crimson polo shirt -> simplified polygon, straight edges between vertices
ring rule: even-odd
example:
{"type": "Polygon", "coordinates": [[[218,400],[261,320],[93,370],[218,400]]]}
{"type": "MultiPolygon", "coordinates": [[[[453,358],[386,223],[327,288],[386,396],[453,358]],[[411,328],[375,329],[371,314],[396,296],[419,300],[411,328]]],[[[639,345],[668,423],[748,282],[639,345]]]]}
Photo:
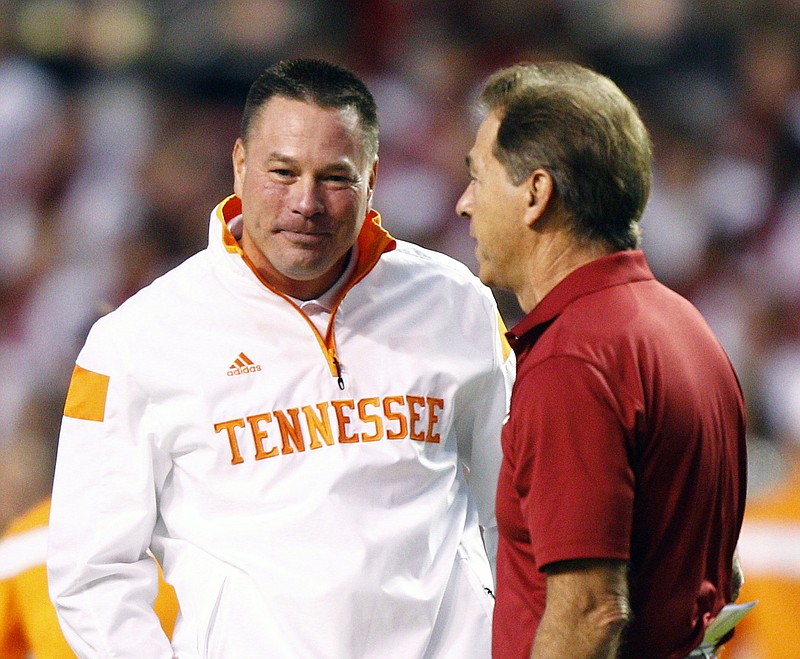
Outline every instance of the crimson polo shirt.
{"type": "Polygon", "coordinates": [[[727,356],[698,311],[686,300],[654,279],[642,251],[618,252],[585,265],[568,275],[508,335],[519,361],[510,412],[502,437],[504,456],[498,485],[497,514],[500,533],[497,568],[497,598],[494,616],[493,655],[496,659],[527,659],[545,604],[546,577],[541,568],[558,561],[582,558],[604,558],[630,561],[630,601],[633,613],[621,655],[625,657],[683,657],[700,643],[707,623],[731,597],[731,564],[744,510],[746,479],[745,416],[740,386],[727,356]]]}

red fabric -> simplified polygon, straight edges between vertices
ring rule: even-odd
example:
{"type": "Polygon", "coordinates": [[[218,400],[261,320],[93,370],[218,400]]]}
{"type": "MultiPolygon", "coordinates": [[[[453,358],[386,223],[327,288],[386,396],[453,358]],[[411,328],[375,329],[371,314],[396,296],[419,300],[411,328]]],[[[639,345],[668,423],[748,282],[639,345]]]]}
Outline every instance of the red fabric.
{"type": "Polygon", "coordinates": [[[641,251],[617,253],[579,268],[558,285],[509,334],[519,362],[509,421],[503,429],[504,457],[496,501],[500,534],[493,654],[496,659],[527,658],[545,604],[545,576],[540,570],[549,563],[575,558],[611,558],[631,561],[630,596],[634,619],[627,631],[623,657],[684,657],[700,642],[707,622],[731,597],[731,564],[744,510],[746,471],[744,406],[739,385],[728,358],[699,313],[684,299],[655,281],[641,251]]]}

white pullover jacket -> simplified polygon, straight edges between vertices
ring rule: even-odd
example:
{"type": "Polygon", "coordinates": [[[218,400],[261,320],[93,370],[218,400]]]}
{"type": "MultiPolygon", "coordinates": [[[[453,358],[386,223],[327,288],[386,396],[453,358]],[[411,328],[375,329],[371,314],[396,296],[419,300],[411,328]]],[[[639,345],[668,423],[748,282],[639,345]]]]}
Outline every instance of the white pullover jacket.
{"type": "Polygon", "coordinates": [[[48,555],[50,590],[66,637],[80,657],[354,659],[489,658],[493,583],[478,524],[494,527],[494,494],[501,455],[500,432],[508,401],[514,365],[492,295],[464,266],[445,256],[390,238],[372,210],[360,235],[352,275],[333,300],[327,332],[320,332],[296,303],[261,281],[232,234],[241,212],[240,199],[229,196],[211,215],[209,247],[149,285],[95,324],[77,360],[65,408],[53,494],[48,555]],[[181,612],[170,646],[150,605],[157,591],[157,574],[150,548],[179,597],[181,612]]]}

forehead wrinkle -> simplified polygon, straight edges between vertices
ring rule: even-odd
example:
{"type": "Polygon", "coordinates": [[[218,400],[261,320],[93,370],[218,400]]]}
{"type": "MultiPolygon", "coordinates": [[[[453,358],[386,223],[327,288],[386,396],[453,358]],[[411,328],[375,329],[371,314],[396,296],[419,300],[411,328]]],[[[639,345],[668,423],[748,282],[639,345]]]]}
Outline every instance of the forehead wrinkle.
{"type": "Polygon", "coordinates": [[[288,164],[298,164],[297,159],[293,157],[277,151],[273,151],[268,154],[268,159],[273,160],[284,162],[288,164]]]}

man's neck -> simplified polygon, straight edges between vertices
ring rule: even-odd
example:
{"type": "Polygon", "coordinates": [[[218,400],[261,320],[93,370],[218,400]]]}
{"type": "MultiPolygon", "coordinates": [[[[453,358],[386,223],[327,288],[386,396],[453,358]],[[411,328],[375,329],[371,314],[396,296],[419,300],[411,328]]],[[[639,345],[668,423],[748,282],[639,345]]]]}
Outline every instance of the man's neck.
{"type": "Polygon", "coordinates": [[[546,295],[570,274],[579,268],[613,252],[608,246],[600,243],[581,243],[571,233],[559,232],[540,240],[532,252],[528,261],[525,280],[516,296],[521,308],[527,313],[537,306],[546,295]]]}

